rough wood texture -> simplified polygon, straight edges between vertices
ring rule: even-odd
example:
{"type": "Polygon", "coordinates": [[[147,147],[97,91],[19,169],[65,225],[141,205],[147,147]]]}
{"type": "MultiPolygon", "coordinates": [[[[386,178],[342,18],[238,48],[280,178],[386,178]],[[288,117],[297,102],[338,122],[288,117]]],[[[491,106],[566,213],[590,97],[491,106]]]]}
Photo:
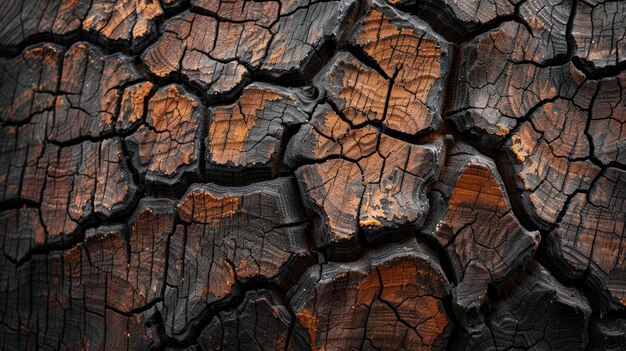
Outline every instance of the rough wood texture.
{"type": "Polygon", "coordinates": [[[61,235],[69,235],[75,233],[79,228],[80,223],[89,217],[98,214],[108,216],[127,211],[133,200],[136,189],[132,182],[130,175],[122,159],[121,141],[117,138],[96,142],[87,141],[80,144],[55,150],[56,157],[52,155],[47,171],[46,184],[43,190],[41,203],[43,224],[47,227],[48,236],[52,239],[61,235]]]}
{"type": "Polygon", "coordinates": [[[203,139],[206,114],[198,98],[188,93],[180,85],[168,85],[158,90],[149,100],[145,124],[138,128],[136,132],[127,139],[130,151],[134,151],[132,160],[136,168],[144,173],[145,181],[149,184],[158,183],[173,187],[185,187],[184,181],[200,179],[200,165],[202,161],[200,153],[200,145],[203,139]]]}
{"type": "Polygon", "coordinates": [[[190,324],[203,312],[205,306],[229,298],[240,283],[252,280],[270,281],[280,285],[292,283],[302,269],[302,264],[309,261],[305,238],[306,224],[299,205],[293,197],[295,186],[293,179],[281,179],[240,188],[229,188],[210,184],[192,186],[178,205],[178,214],[183,224],[179,225],[170,243],[168,285],[165,291],[164,318],[166,329],[174,335],[184,336],[190,324]]]}
{"type": "Polygon", "coordinates": [[[20,209],[12,209],[4,211],[0,213],[0,225],[3,234],[2,239],[2,251],[7,260],[14,262],[19,262],[24,260],[31,252],[34,247],[45,244],[46,236],[45,228],[41,225],[38,209],[30,208],[24,208],[20,209]]]}
{"type": "Polygon", "coordinates": [[[439,111],[441,103],[443,84],[448,67],[449,48],[447,43],[437,35],[423,22],[413,17],[398,14],[395,10],[377,2],[373,2],[361,21],[354,29],[348,41],[353,50],[364,56],[365,63],[360,61],[350,54],[338,54],[328,65],[328,72],[322,75],[323,79],[320,83],[328,87],[328,97],[346,117],[352,125],[361,125],[368,122],[381,123],[383,127],[399,132],[411,135],[426,131],[437,130],[441,122],[439,111]]]}
{"type": "Polygon", "coordinates": [[[423,231],[434,239],[446,252],[451,262],[457,284],[453,291],[453,306],[460,321],[467,328],[475,327],[477,312],[487,301],[488,286],[503,286],[530,260],[540,241],[540,233],[530,232],[523,228],[514,215],[503,184],[493,163],[469,147],[460,144],[452,150],[438,182],[433,188],[433,215],[423,231]]]}
{"type": "Polygon", "coordinates": [[[274,6],[270,3],[265,5],[248,2],[237,7],[219,6],[209,1],[195,1],[195,12],[187,11],[165,23],[163,36],[143,54],[144,61],[154,75],[162,78],[174,75],[180,75],[203,92],[209,98],[234,92],[247,81],[248,76],[258,74],[274,76],[289,74],[305,75],[315,67],[315,61],[321,60],[319,51],[330,41],[339,39],[356,6],[352,0],[338,0],[326,2],[318,2],[307,5],[305,1],[285,1],[274,6]]]}
{"type": "Polygon", "coordinates": [[[518,0],[493,1],[487,0],[388,0],[388,2],[408,12],[414,12],[420,17],[432,24],[435,29],[443,35],[454,40],[460,40],[470,37],[482,28],[486,27],[503,20],[511,19],[515,9],[515,4],[523,2],[518,0]]]}
{"type": "Polygon", "coordinates": [[[6,349],[50,349],[65,348],[72,349],[95,348],[101,349],[144,348],[159,341],[157,332],[144,324],[157,312],[154,305],[163,288],[161,277],[166,268],[165,256],[168,238],[173,229],[173,204],[167,200],[142,200],[136,213],[129,222],[129,226],[123,225],[100,227],[88,230],[82,243],[62,253],[53,251],[48,255],[33,255],[32,259],[17,265],[2,257],[0,295],[3,323],[0,339],[6,349]]]}
{"type": "Polygon", "coordinates": [[[626,254],[622,237],[626,236],[624,217],[624,211],[626,204],[626,191],[623,185],[626,184],[626,172],[615,168],[607,168],[600,176],[588,194],[578,193],[570,200],[561,220],[554,230],[549,234],[549,253],[559,263],[563,264],[558,266],[571,278],[578,278],[586,274],[585,278],[589,284],[610,308],[623,309],[626,305],[626,287],[623,282],[626,277],[626,254]]]}
{"type": "Polygon", "coordinates": [[[69,1],[57,0],[44,1],[30,0],[19,1],[9,0],[0,4],[0,11],[3,15],[0,21],[0,48],[11,50],[27,42],[45,38],[68,40],[77,37],[93,38],[101,44],[127,48],[133,51],[137,51],[144,47],[147,41],[156,35],[156,22],[164,13],[159,1],[155,0],[136,1],[114,0],[73,0],[69,1]]]}
{"type": "Polygon", "coordinates": [[[503,291],[504,298],[493,304],[490,312],[485,318],[484,323],[475,333],[469,334],[462,332],[453,347],[460,350],[484,350],[525,349],[540,350],[546,349],[555,350],[579,350],[584,348],[588,340],[587,325],[591,311],[587,299],[580,292],[562,285],[544,268],[536,262],[532,262],[529,266],[527,272],[520,273],[512,285],[503,291]]]}
{"type": "Polygon", "coordinates": [[[350,263],[332,263],[311,267],[304,275],[299,284],[293,288],[292,304],[299,324],[309,332],[312,350],[374,349],[399,349],[420,350],[443,349],[452,327],[445,313],[441,301],[448,293],[448,282],[433,252],[412,240],[401,245],[391,245],[368,253],[358,260],[350,263]]]}
{"type": "Polygon", "coordinates": [[[294,319],[286,307],[272,291],[266,290],[257,290],[247,292],[243,301],[237,309],[232,311],[223,311],[213,318],[209,324],[202,332],[198,340],[198,345],[201,350],[212,350],[216,348],[227,350],[237,350],[241,349],[254,350],[274,350],[278,349],[293,350],[300,350],[306,348],[309,342],[308,334],[303,328],[296,324],[294,319]]]}
{"type": "MultiPolygon", "coordinates": [[[[620,156],[624,152],[622,124],[626,121],[622,89],[625,75],[621,73],[615,76],[598,71],[589,71],[589,67],[575,63],[587,58],[574,57],[573,62],[562,62],[555,45],[549,50],[535,51],[530,62],[528,57],[529,47],[546,48],[545,36],[532,36],[530,40],[520,41],[528,32],[526,28],[517,24],[505,23],[497,29],[480,36],[466,45],[464,49],[466,71],[462,73],[458,93],[454,99],[458,112],[453,112],[451,118],[461,130],[468,130],[479,137],[485,145],[501,149],[507,156],[503,163],[513,167],[514,173],[508,175],[519,190],[518,196],[525,213],[535,225],[550,232],[547,250],[561,272],[571,278],[583,276],[605,307],[620,310],[624,308],[625,277],[623,241],[624,231],[623,161],[620,156]],[[545,67],[536,62],[552,62],[545,67]]],[[[548,20],[557,20],[560,12],[551,14],[548,20]]]]}
{"type": "Polygon", "coordinates": [[[214,109],[209,123],[206,141],[207,155],[207,172],[209,177],[218,182],[229,182],[228,172],[233,175],[232,182],[237,183],[257,180],[280,171],[282,166],[281,149],[291,128],[297,127],[308,120],[315,98],[301,89],[282,89],[271,85],[254,83],[246,87],[236,103],[229,106],[221,106],[214,109]]]}
{"type": "Polygon", "coordinates": [[[429,205],[425,193],[426,189],[433,181],[440,167],[443,148],[441,140],[432,144],[414,145],[381,133],[371,125],[353,129],[326,104],[317,108],[310,122],[302,127],[289,144],[286,151],[288,163],[315,163],[302,166],[296,172],[305,206],[314,214],[314,240],[316,247],[324,250],[332,259],[345,260],[358,255],[361,251],[358,235],[362,230],[367,241],[384,240],[385,233],[420,227],[425,220],[429,205]]]}
{"type": "Polygon", "coordinates": [[[603,68],[601,67],[614,66],[626,62],[626,20],[624,13],[626,10],[626,5],[622,2],[591,0],[593,1],[581,1],[577,3],[576,15],[574,19],[572,33],[577,49],[577,56],[584,60],[589,61],[593,66],[603,68]]]}
{"type": "Polygon", "coordinates": [[[0,350],[308,350],[626,350],[626,4],[611,0],[0,0],[0,350]]]}
{"type": "MultiPolygon", "coordinates": [[[[15,142],[19,137],[25,144],[9,144],[7,153],[3,154],[3,164],[5,164],[5,185],[4,200],[33,202],[40,205],[42,223],[46,228],[44,242],[64,240],[80,231],[81,224],[98,216],[108,217],[127,213],[136,199],[137,188],[124,161],[120,138],[107,139],[101,142],[86,141],[82,143],[65,147],[48,144],[44,149],[40,143],[43,141],[39,130],[26,130],[26,134],[16,134],[15,142]],[[21,177],[31,177],[22,182],[21,177]]],[[[37,129],[45,126],[29,124],[25,128],[37,129]]]]}

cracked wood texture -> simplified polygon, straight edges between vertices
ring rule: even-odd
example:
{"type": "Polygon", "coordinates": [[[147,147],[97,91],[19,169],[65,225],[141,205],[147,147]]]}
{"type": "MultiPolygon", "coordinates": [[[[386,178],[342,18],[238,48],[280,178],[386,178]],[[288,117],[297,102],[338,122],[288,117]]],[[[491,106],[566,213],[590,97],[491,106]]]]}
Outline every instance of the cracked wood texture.
{"type": "Polygon", "coordinates": [[[613,0],[0,0],[0,350],[626,350],[626,2],[613,0]]]}

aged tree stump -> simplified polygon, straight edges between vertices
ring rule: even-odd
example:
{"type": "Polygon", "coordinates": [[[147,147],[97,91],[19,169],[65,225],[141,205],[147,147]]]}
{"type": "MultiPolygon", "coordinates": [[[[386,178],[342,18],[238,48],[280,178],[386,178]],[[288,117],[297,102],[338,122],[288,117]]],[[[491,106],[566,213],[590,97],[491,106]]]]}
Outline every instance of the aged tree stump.
{"type": "Polygon", "coordinates": [[[0,0],[0,350],[543,350],[626,350],[626,1],[613,0],[0,0]]]}

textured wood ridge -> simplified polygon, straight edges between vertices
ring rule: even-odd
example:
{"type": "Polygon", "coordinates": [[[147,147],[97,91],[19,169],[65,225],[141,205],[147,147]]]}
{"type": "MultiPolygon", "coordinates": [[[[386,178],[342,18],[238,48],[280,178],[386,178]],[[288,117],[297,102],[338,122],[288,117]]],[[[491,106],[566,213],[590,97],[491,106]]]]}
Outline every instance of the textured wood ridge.
{"type": "Polygon", "coordinates": [[[563,350],[626,350],[626,2],[613,0],[0,0],[0,350],[563,350]]]}

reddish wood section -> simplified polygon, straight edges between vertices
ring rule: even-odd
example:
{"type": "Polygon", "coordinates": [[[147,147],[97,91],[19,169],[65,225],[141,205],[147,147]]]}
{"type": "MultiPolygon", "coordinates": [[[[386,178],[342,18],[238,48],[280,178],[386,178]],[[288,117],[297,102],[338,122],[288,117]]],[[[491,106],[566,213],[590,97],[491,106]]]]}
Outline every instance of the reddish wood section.
{"type": "Polygon", "coordinates": [[[626,2],[613,0],[0,0],[0,350],[561,350],[626,350],[626,2]]]}
{"type": "Polygon", "coordinates": [[[290,131],[304,123],[309,119],[316,97],[308,95],[300,89],[288,89],[267,84],[253,83],[245,88],[235,104],[227,106],[220,106],[212,110],[206,141],[207,175],[216,182],[230,182],[236,184],[251,182],[280,173],[282,165],[282,149],[290,131]]]}
{"type": "Polygon", "coordinates": [[[370,348],[415,349],[441,348],[446,342],[452,327],[445,313],[441,300],[447,294],[448,282],[437,260],[436,254],[417,243],[414,239],[399,245],[384,246],[367,254],[358,260],[350,263],[329,263],[319,267],[313,266],[304,274],[299,286],[294,287],[292,301],[297,320],[309,333],[312,349],[317,350],[370,348]]]}
{"type": "Polygon", "coordinates": [[[540,233],[530,232],[521,226],[513,213],[504,185],[493,162],[466,145],[458,144],[451,152],[438,182],[433,188],[434,212],[423,232],[433,238],[449,257],[457,284],[452,292],[453,303],[457,316],[468,328],[474,326],[479,309],[487,302],[488,286],[504,286],[523,268],[533,255],[540,241],[540,233]]]}
{"type": "MultiPolygon", "coordinates": [[[[200,146],[204,133],[203,128],[205,124],[206,114],[198,98],[190,94],[182,87],[178,85],[167,85],[156,92],[148,101],[146,114],[145,123],[138,128],[135,133],[127,138],[128,148],[133,153],[132,163],[145,179],[148,184],[163,184],[174,188],[179,187],[184,188],[184,183],[188,179],[196,180],[200,178],[199,170],[201,161],[200,146]]],[[[145,109],[145,98],[144,105],[140,108],[145,109]]]]}
{"type": "Polygon", "coordinates": [[[428,212],[429,204],[425,194],[427,188],[433,181],[440,167],[444,143],[440,140],[430,144],[414,145],[382,133],[376,128],[368,125],[360,128],[353,128],[327,104],[317,107],[309,124],[303,126],[288,145],[286,154],[288,163],[306,163],[295,171],[299,180],[305,206],[314,214],[314,239],[316,247],[324,249],[333,259],[344,260],[361,253],[362,248],[358,240],[359,232],[363,232],[367,241],[379,241],[396,231],[410,232],[423,223],[428,212]]]}

